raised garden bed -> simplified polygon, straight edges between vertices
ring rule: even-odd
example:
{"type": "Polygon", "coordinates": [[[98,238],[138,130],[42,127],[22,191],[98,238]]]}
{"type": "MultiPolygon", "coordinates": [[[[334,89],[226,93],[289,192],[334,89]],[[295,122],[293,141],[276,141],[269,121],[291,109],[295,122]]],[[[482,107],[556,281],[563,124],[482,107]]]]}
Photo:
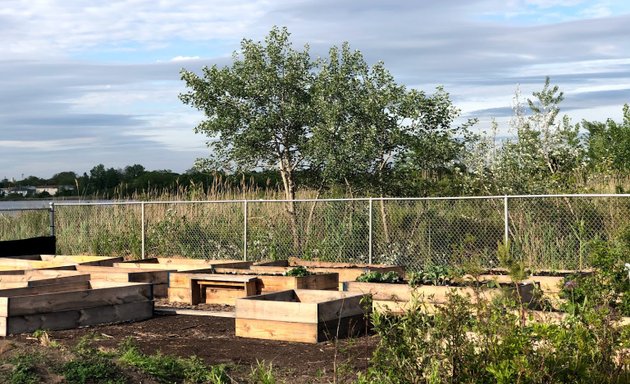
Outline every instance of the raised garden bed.
{"type": "Polygon", "coordinates": [[[201,303],[210,304],[215,304],[234,305],[237,298],[250,296],[258,294],[259,279],[253,276],[248,276],[217,274],[187,273],[171,273],[169,277],[168,300],[174,303],[184,303],[192,305],[196,305],[201,303]]]}
{"type": "Polygon", "coordinates": [[[123,283],[127,282],[142,283],[149,283],[153,285],[153,295],[157,298],[166,298],[168,294],[169,271],[161,269],[150,269],[128,268],[102,266],[82,265],[77,265],[76,270],[80,272],[89,274],[92,280],[97,281],[116,282],[123,283]]]}
{"type": "Polygon", "coordinates": [[[404,267],[392,265],[372,264],[342,263],[304,260],[292,257],[287,260],[283,260],[258,263],[249,268],[255,271],[264,272],[283,272],[292,268],[301,266],[306,267],[309,271],[317,273],[337,273],[339,276],[339,281],[353,281],[362,274],[366,272],[374,271],[383,273],[392,271],[404,276],[404,267]]]}
{"type": "Polygon", "coordinates": [[[216,267],[214,271],[220,274],[225,274],[255,277],[259,279],[257,293],[264,293],[282,291],[292,289],[338,290],[339,280],[339,275],[336,273],[316,273],[304,276],[285,276],[286,271],[281,272],[261,271],[246,269],[216,267]]]}
{"type": "Polygon", "coordinates": [[[156,265],[154,264],[169,266],[175,266],[180,267],[187,266],[203,268],[210,268],[214,266],[218,266],[236,268],[246,268],[254,263],[250,261],[234,260],[227,259],[223,260],[203,259],[181,258],[148,258],[146,259],[127,261],[123,263],[138,264],[149,264],[156,265]]]}
{"type": "MultiPolygon", "coordinates": [[[[374,310],[380,310],[398,313],[405,310],[414,296],[426,303],[429,310],[435,305],[446,303],[449,295],[454,293],[470,297],[472,302],[476,302],[478,298],[490,300],[500,295],[505,291],[516,297],[516,291],[514,285],[506,285],[495,288],[481,287],[477,289],[470,286],[446,286],[422,285],[414,287],[405,283],[356,282],[340,282],[340,291],[368,294],[372,295],[374,310]]],[[[533,303],[535,284],[531,282],[523,282],[518,285],[519,294],[523,303],[533,303]]]]}
{"type": "Polygon", "coordinates": [[[19,333],[32,332],[39,329],[52,330],[69,329],[84,326],[108,323],[144,320],[153,316],[153,297],[151,284],[139,283],[120,283],[92,281],[83,283],[81,287],[73,286],[68,286],[60,292],[45,291],[43,287],[14,288],[0,291],[0,336],[19,333]]]}
{"type": "Polygon", "coordinates": [[[76,264],[100,266],[112,266],[116,262],[123,262],[123,257],[96,256],[88,255],[49,255],[43,254],[41,255],[33,255],[19,256],[11,257],[16,259],[40,261],[51,262],[63,264],[76,264]]]}
{"type": "Polygon", "coordinates": [[[278,292],[238,299],[236,301],[236,317],[235,328],[236,336],[241,337],[311,343],[315,343],[333,339],[363,334],[367,328],[366,311],[362,304],[364,294],[313,290],[304,290],[298,289],[278,292]]]}
{"type": "Polygon", "coordinates": [[[71,271],[43,270],[33,270],[29,271],[19,271],[24,273],[9,275],[11,274],[0,275],[0,289],[24,288],[31,287],[44,287],[48,289],[53,289],[57,286],[69,284],[84,283],[89,282],[90,278],[90,274],[82,274],[77,272],[71,271]]]}
{"type": "Polygon", "coordinates": [[[21,259],[5,258],[0,258],[0,274],[13,274],[20,273],[24,274],[25,271],[33,270],[50,269],[70,270],[74,270],[76,264],[71,262],[46,261],[21,259]]]}

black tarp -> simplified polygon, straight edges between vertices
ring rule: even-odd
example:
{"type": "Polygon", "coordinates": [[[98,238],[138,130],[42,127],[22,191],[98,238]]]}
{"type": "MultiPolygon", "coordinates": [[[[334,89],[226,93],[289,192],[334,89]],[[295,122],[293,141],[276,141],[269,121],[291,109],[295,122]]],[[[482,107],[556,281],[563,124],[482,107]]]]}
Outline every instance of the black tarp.
{"type": "Polygon", "coordinates": [[[42,236],[44,237],[39,237],[17,240],[0,241],[0,257],[5,257],[25,255],[56,254],[56,240],[55,236],[42,236]]]}

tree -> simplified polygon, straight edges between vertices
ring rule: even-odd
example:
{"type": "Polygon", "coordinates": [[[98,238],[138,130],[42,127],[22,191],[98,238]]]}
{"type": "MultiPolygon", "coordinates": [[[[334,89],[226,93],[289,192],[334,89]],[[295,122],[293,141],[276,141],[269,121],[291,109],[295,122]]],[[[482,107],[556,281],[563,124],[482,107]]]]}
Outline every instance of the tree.
{"type": "Polygon", "coordinates": [[[243,39],[240,52],[234,52],[232,66],[203,68],[201,75],[183,69],[181,75],[189,90],[179,96],[183,102],[202,111],[206,118],[194,130],[207,136],[212,158],[199,161],[198,165],[211,171],[226,170],[250,171],[259,168],[279,171],[287,201],[286,208],[292,223],[294,251],[299,252],[300,242],[294,203],[298,173],[319,176],[319,187],[342,182],[351,189],[353,185],[363,185],[365,190],[384,196],[387,192],[388,179],[395,167],[405,163],[408,169],[418,169],[430,163],[434,167],[441,167],[453,159],[457,144],[450,126],[457,113],[441,88],[432,96],[400,86],[381,62],[369,67],[359,51],[352,51],[347,43],[331,48],[327,59],[311,60],[307,46],[302,50],[293,49],[287,29],[274,27],[263,43],[243,39]]]}
{"type": "Polygon", "coordinates": [[[293,49],[287,29],[274,27],[266,38],[264,44],[245,39],[241,44],[241,53],[234,52],[232,67],[204,67],[202,77],[190,71],[182,70],[182,77],[190,91],[180,95],[180,99],[185,103],[203,111],[207,118],[196,127],[194,131],[207,135],[210,139],[207,143],[213,153],[213,162],[202,161],[202,167],[217,169],[230,169],[234,166],[239,170],[251,170],[257,168],[276,169],[280,172],[287,201],[286,207],[291,219],[295,247],[299,250],[299,236],[297,232],[297,220],[294,203],[296,188],[295,171],[306,166],[305,155],[313,119],[311,103],[311,88],[314,64],[310,57],[307,46],[301,51],[293,49]]]}
{"type": "Polygon", "coordinates": [[[623,123],[617,123],[609,118],[605,123],[601,122],[594,122],[582,121],[582,127],[588,131],[586,142],[590,166],[594,170],[606,174],[626,175],[630,170],[630,106],[626,103],[623,108],[623,123]]]}
{"type": "Polygon", "coordinates": [[[564,97],[558,86],[552,86],[547,76],[542,91],[533,92],[534,99],[528,99],[526,104],[522,103],[518,89],[514,98],[514,115],[510,123],[516,134],[514,138],[507,139],[497,147],[494,138],[483,137],[477,142],[478,150],[472,149],[471,152],[478,156],[493,155],[482,159],[468,159],[469,171],[473,184],[477,183],[475,191],[482,190],[487,193],[516,194],[564,192],[575,189],[583,170],[584,156],[584,149],[579,136],[579,126],[571,124],[567,116],[558,119],[561,103],[564,97]],[[526,115],[526,107],[531,112],[526,115]]]}

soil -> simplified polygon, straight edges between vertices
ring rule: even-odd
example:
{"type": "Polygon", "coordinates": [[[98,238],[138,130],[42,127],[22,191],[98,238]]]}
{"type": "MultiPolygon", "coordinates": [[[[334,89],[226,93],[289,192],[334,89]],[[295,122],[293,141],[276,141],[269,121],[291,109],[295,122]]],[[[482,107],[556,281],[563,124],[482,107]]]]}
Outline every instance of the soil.
{"type": "MultiPolygon", "coordinates": [[[[67,347],[73,347],[86,335],[96,336],[93,345],[99,348],[108,349],[117,348],[124,339],[131,337],[142,352],[146,354],[159,353],[184,357],[196,355],[209,364],[226,364],[237,382],[244,382],[259,361],[272,364],[274,373],[281,381],[289,383],[327,383],[333,381],[335,364],[338,368],[338,382],[353,381],[358,373],[367,369],[369,359],[378,341],[377,336],[366,336],[332,342],[313,344],[239,338],[235,337],[235,322],[234,318],[179,315],[156,315],[151,319],[140,322],[98,326],[69,330],[47,332],[51,339],[67,347]]],[[[5,341],[34,346],[39,343],[30,335],[8,336],[5,341]]]]}

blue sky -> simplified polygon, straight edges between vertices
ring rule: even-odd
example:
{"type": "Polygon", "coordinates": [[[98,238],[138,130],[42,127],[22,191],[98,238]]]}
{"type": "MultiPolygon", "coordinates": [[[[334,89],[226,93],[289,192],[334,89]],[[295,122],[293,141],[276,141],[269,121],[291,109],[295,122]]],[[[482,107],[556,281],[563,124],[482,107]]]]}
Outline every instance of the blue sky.
{"type": "Polygon", "coordinates": [[[105,0],[91,1],[65,0],[33,1],[7,0],[0,3],[0,38],[3,53],[0,57],[0,178],[19,178],[30,175],[49,177],[61,171],[88,172],[96,163],[115,168],[138,163],[150,169],[171,169],[180,173],[191,167],[196,158],[207,155],[206,138],[192,131],[203,115],[179,102],[178,94],[184,90],[178,74],[181,68],[197,70],[206,65],[226,65],[244,37],[261,41],[273,25],[287,26],[297,47],[309,42],[313,56],[324,56],[330,46],[347,41],[371,62],[382,60],[400,83],[429,92],[442,84],[465,116],[480,118],[479,130],[485,128],[493,117],[507,130],[513,94],[518,84],[524,97],[541,88],[546,75],[566,93],[562,111],[574,121],[621,119],[622,105],[630,101],[630,1],[531,0],[391,1],[361,0],[252,0],[189,1],[179,0],[105,0]]]}

